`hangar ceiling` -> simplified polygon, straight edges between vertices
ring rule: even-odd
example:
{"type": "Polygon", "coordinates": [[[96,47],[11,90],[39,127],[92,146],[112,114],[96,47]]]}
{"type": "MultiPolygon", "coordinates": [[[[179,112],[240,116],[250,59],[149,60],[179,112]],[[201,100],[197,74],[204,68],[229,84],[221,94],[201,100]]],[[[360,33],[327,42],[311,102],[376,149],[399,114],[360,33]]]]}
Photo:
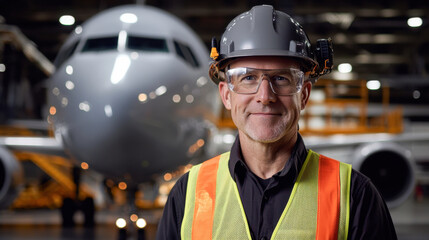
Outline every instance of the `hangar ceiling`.
{"type": "MultiPolygon", "coordinates": [[[[313,44],[317,39],[330,37],[333,39],[335,56],[334,60],[336,67],[341,63],[350,63],[353,67],[353,76],[358,79],[368,80],[377,79],[392,87],[391,102],[395,103],[425,106],[429,107],[429,5],[427,0],[343,0],[292,0],[288,1],[224,0],[214,1],[198,0],[149,0],[145,1],[111,0],[42,0],[34,1],[20,0],[10,1],[0,0],[0,23],[17,26],[37,47],[52,62],[61,45],[75,27],[102,10],[119,5],[128,4],[146,4],[161,8],[175,15],[183,20],[198,33],[209,48],[210,38],[216,35],[219,39],[227,24],[237,15],[250,9],[253,5],[262,3],[269,4],[288,13],[302,24],[313,44]],[[75,26],[62,26],[58,21],[59,17],[65,14],[73,15],[76,19],[75,26]],[[406,21],[411,17],[422,17],[423,25],[417,28],[409,27],[406,21]]],[[[22,69],[23,56],[6,46],[0,56],[0,61],[12,63],[22,69]]],[[[41,82],[47,77],[33,66],[26,66],[24,72],[34,86],[41,82]]]]}

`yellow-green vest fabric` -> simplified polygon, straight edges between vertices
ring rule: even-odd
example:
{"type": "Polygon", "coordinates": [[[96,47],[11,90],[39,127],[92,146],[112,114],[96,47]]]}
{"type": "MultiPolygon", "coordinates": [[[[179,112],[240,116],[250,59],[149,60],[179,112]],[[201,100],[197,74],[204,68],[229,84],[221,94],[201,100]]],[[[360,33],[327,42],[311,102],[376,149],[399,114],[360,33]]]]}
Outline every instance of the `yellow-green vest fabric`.
{"type": "MultiPolygon", "coordinates": [[[[318,178],[319,154],[310,150],[295,183],[289,200],[272,234],[271,239],[310,239],[314,240],[316,235],[318,203],[318,178]]],[[[243,206],[240,197],[237,186],[231,176],[228,167],[230,152],[220,155],[216,181],[215,199],[207,199],[207,201],[215,201],[214,212],[212,226],[212,239],[251,239],[251,236],[243,206]]],[[[349,216],[351,165],[340,162],[340,183],[341,187],[340,206],[340,211],[338,225],[338,239],[347,240],[349,216]]],[[[192,239],[193,223],[195,200],[196,199],[195,192],[197,181],[197,177],[201,164],[195,166],[190,170],[189,175],[186,195],[185,210],[181,228],[181,239],[192,239]]],[[[208,231],[200,226],[194,226],[194,230],[203,231],[208,231]]]]}

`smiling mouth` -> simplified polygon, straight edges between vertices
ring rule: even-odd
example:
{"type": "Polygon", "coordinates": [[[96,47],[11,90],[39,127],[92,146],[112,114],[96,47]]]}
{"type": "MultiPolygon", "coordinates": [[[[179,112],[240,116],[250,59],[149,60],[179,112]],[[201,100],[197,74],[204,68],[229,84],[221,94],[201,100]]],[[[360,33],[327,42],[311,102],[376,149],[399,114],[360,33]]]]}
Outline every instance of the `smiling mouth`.
{"type": "Polygon", "coordinates": [[[250,115],[254,115],[267,116],[279,116],[282,114],[278,113],[253,113],[250,115]]]}

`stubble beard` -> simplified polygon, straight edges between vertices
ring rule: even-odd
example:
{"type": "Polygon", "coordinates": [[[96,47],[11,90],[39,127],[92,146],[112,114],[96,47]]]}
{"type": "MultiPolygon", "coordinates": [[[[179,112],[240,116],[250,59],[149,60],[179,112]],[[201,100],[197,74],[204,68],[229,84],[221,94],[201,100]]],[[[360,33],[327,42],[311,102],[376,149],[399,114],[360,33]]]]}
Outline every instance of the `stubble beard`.
{"type": "Polygon", "coordinates": [[[244,127],[244,134],[249,138],[254,141],[265,144],[275,143],[287,135],[295,135],[291,132],[297,130],[296,124],[294,122],[298,120],[291,118],[283,117],[280,121],[273,125],[271,129],[268,131],[272,132],[268,134],[265,132],[260,132],[264,129],[252,129],[252,127],[260,128],[259,126],[255,126],[251,124],[246,124],[244,127]]]}

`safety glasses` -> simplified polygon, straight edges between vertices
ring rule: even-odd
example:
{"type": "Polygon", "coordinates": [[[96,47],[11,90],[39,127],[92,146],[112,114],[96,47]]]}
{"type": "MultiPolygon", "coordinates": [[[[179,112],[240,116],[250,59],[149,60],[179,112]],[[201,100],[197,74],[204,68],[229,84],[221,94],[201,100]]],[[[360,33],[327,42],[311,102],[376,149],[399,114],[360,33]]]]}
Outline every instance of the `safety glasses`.
{"type": "Polygon", "coordinates": [[[261,84],[264,79],[268,80],[271,88],[274,93],[282,96],[293,95],[301,91],[304,80],[304,72],[298,69],[291,68],[279,69],[258,69],[243,67],[228,69],[225,74],[229,89],[234,92],[240,94],[253,94],[257,92],[261,84]]]}

